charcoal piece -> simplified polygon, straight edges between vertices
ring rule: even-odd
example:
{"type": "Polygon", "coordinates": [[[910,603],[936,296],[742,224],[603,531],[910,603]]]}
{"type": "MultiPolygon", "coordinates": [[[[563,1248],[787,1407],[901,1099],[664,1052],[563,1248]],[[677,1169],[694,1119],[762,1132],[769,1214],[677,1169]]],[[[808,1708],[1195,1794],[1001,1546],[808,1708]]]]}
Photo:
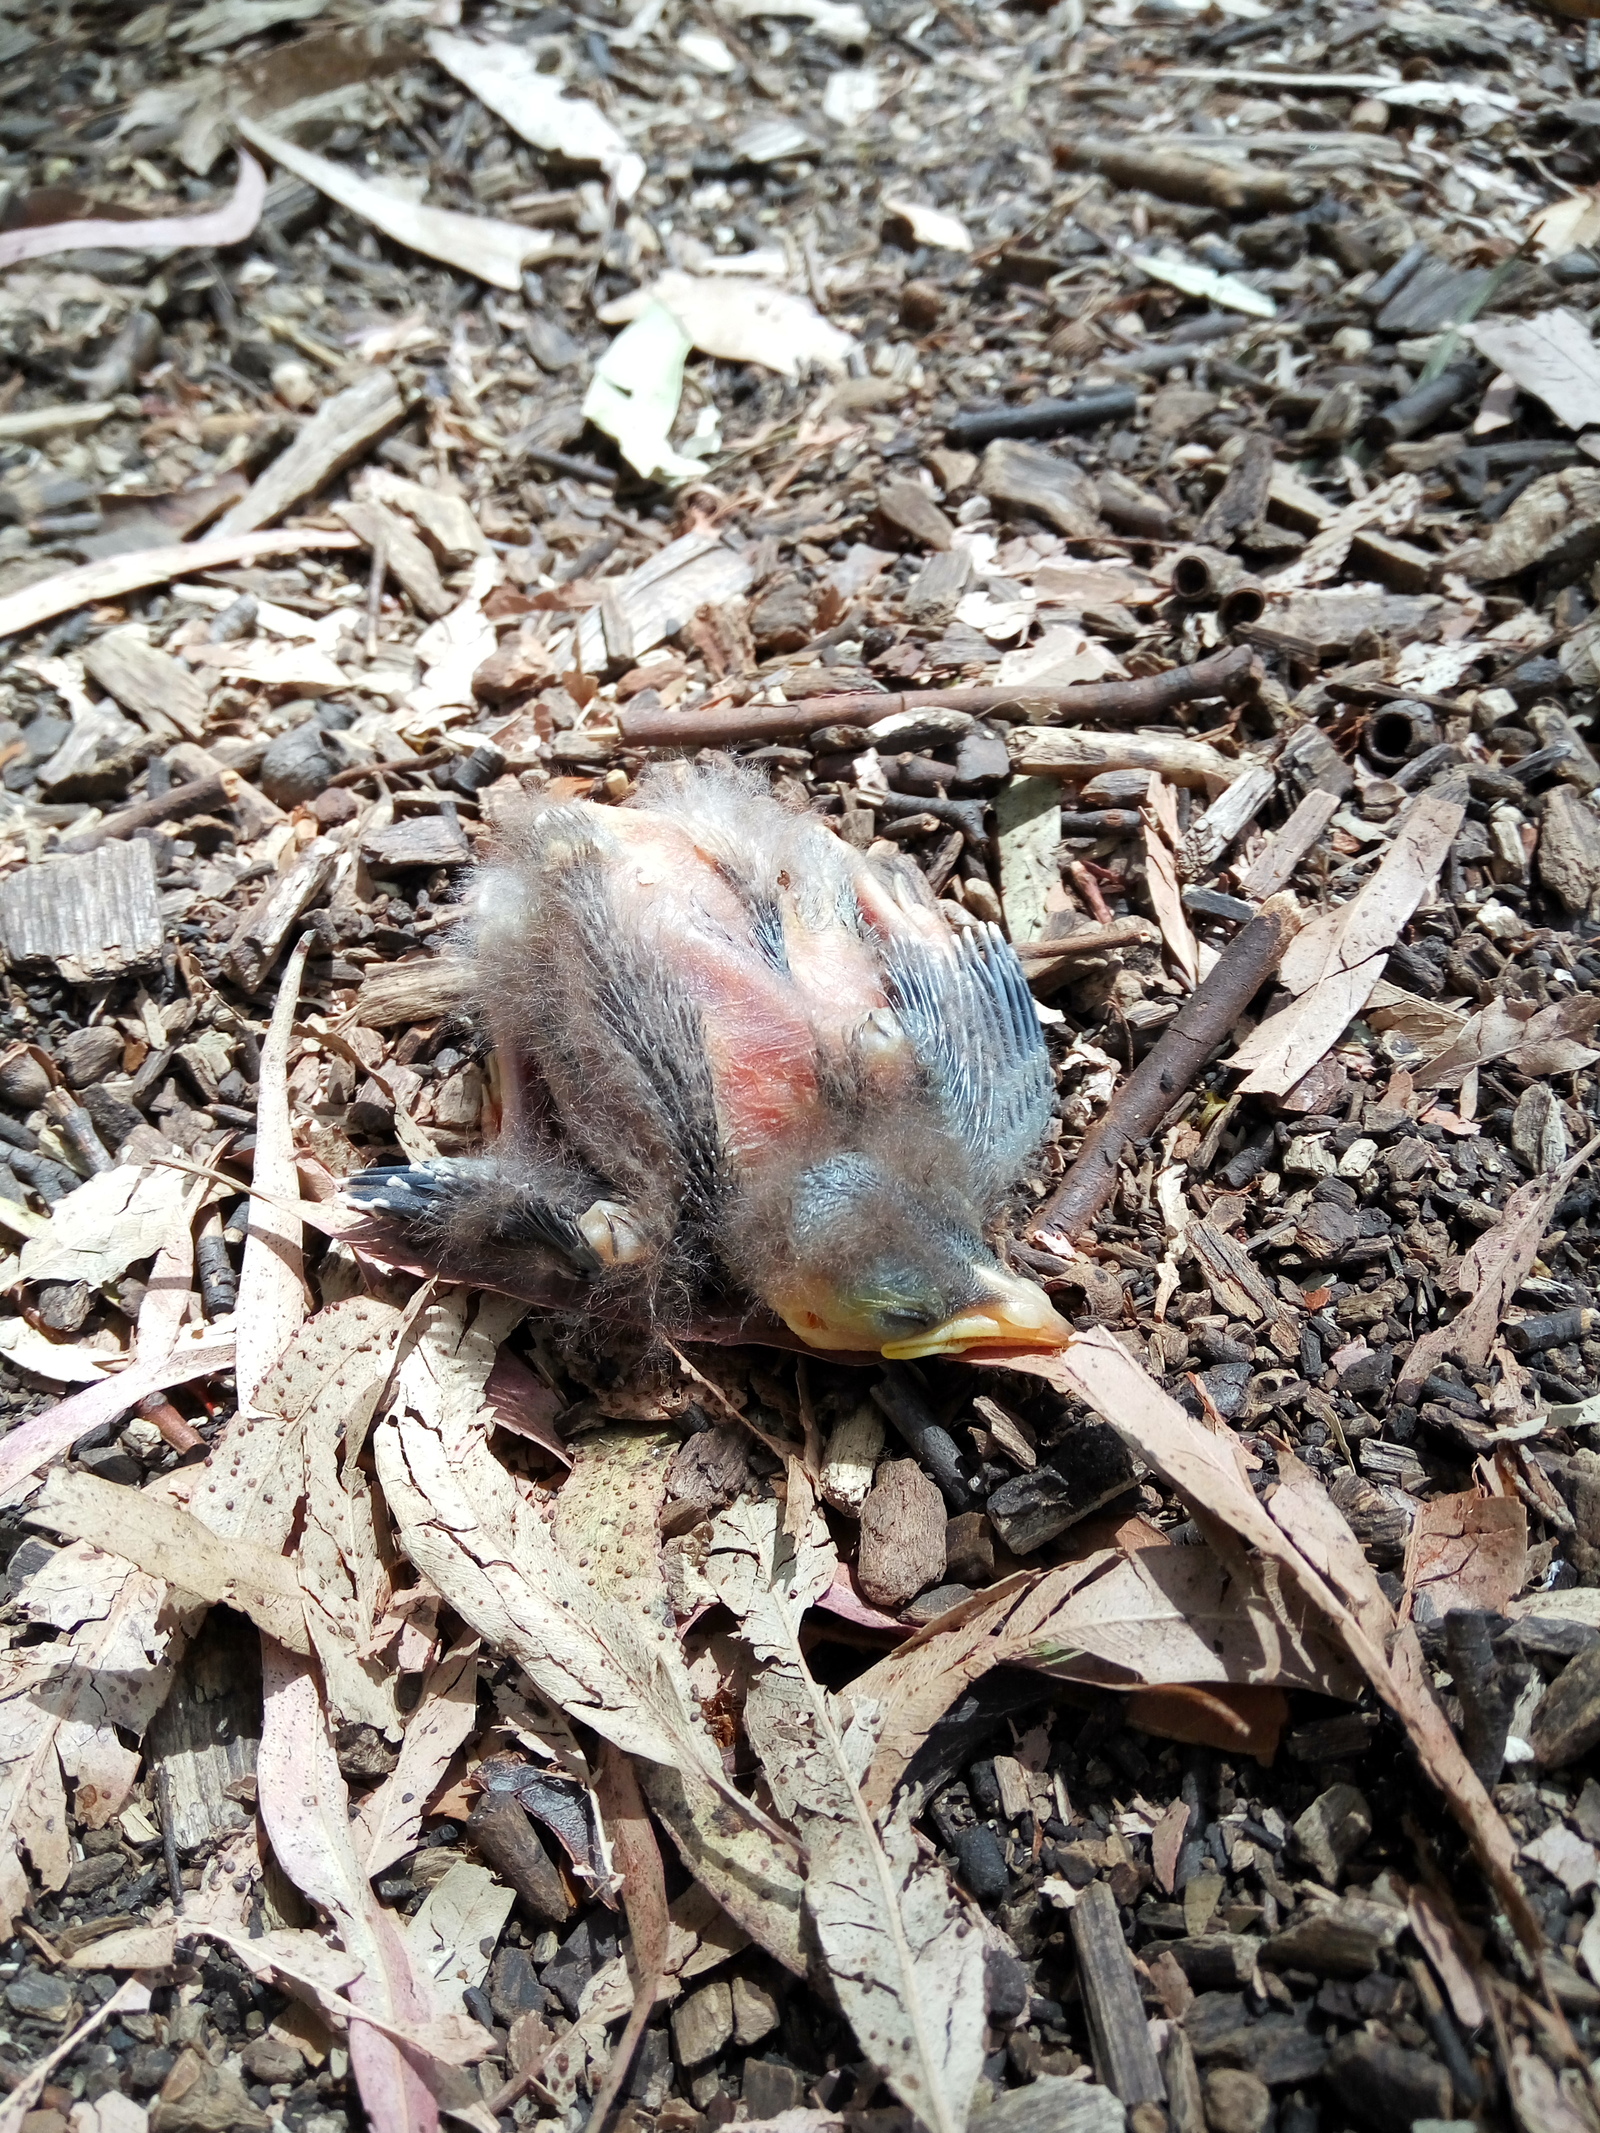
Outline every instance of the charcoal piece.
{"type": "Polygon", "coordinates": [[[1247,1361],[1224,1361],[1200,1373],[1200,1382],[1220,1414],[1230,1419],[1239,1413],[1244,1405],[1251,1373],[1251,1364],[1247,1361]]]}
{"type": "Polygon", "coordinates": [[[1303,2012],[1295,2015],[1272,2013],[1252,2019],[1239,1992],[1206,1992],[1199,1994],[1182,2018],[1182,2027],[1199,2065],[1225,2064],[1242,2067],[1257,2074],[1271,2088],[1299,2085],[1315,2078],[1324,2069],[1329,2047],[1308,2029],[1303,2012]]]}
{"type": "Polygon", "coordinates": [[[1289,1924],[1258,1946],[1261,1963],[1279,1970],[1306,1970],[1319,1977],[1361,1977],[1376,1969],[1383,1955],[1393,1948],[1406,1919],[1395,1906],[1349,1895],[1336,1904],[1303,1906],[1289,1924]]]}
{"type": "Polygon", "coordinates": [[[1490,1641],[1489,1618],[1482,1610],[1457,1608],[1447,1612],[1444,1625],[1446,1657],[1455,1691],[1462,1707],[1462,1744],[1468,1759],[1483,1784],[1491,1790],[1498,1781],[1504,1762],[1511,1718],[1516,1698],[1529,1676],[1527,1665],[1501,1667],[1490,1641]]]}
{"type": "Polygon", "coordinates": [[[1134,1468],[1121,1440],[1108,1424],[1088,1423],[1073,1429],[1040,1466],[1003,1484],[989,1496],[985,1510],[1001,1539],[1018,1555],[1028,1554],[1135,1485],[1134,1468]]]}
{"type": "Polygon", "coordinates": [[[963,1472],[960,1453],[950,1433],[934,1418],[914,1376],[902,1367],[890,1367],[872,1390],[872,1398],[940,1487],[950,1508],[958,1513],[972,1508],[972,1492],[963,1472]]]}
{"type": "Polygon", "coordinates": [[[322,727],[311,717],[277,736],[268,746],[256,778],[261,790],[278,806],[288,810],[319,795],[343,766],[330,750],[322,727]]]}
{"type": "Polygon", "coordinates": [[[960,1877],[971,1892],[980,1902],[998,1902],[1010,1888],[1010,1875],[1001,1841],[995,1831],[986,1824],[978,1823],[956,1834],[952,1844],[960,1877]]]}
{"type": "Polygon", "coordinates": [[[1340,2039],[1329,2054],[1324,2072],[1325,2082],[1346,2113],[1374,2133],[1409,2133],[1418,2119],[1445,2119],[1451,2116],[1452,2087],[1448,2073],[1436,2059],[1386,2041],[1364,2030],[1340,2039]]]}
{"type": "Polygon", "coordinates": [[[614,1957],[618,1948],[617,1927],[603,1917],[592,1915],[582,1919],[541,1974],[540,1981],[547,1991],[552,1992],[571,2016],[576,2017],[583,1989],[595,1972],[614,1957]]]}
{"type": "Polygon", "coordinates": [[[508,2026],[524,2013],[543,2011],[548,2004],[548,1994],[536,1975],[527,1948],[508,1944],[499,1949],[491,1964],[488,1985],[489,2001],[496,2019],[508,2026]]]}
{"type": "Polygon", "coordinates": [[[1031,2001],[1028,1974],[1020,1961],[1004,1947],[992,1946],[985,1950],[985,1991],[986,2009],[991,2023],[1001,2026],[1016,2022],[1027,2013],[1031,2001]]]}
{"type": "Polygon", "coordinates": [[[1020,406],[973,411],[957,417],[947,428],[946,442],[957,449],[979,450],[999,439],[1047,438],[1126,419],[1136,411],[1139,396],[1129,388],[1115,388],[1065,399],[1043,399],[1020,406]]]}
{"type": "Polygon", "coordinates": [[[1559,1767],[1575,1762],[1600,1740],[1600,1642],[1596,1642],[1570,1661],[1546,1692],[1535,1713],[1531,1729],[1531,1742],[1536,1760],[1542,1768],[1559,1767]]]}
{"type": "Polygon", "coordinates": [[[135,1129],[144,1122],[140,1113],[126,1097],[102,1083],[95,1083],[81,1091],[82,1106],[89,1115],[102,1142],[114,1153],[135,1129]]]}

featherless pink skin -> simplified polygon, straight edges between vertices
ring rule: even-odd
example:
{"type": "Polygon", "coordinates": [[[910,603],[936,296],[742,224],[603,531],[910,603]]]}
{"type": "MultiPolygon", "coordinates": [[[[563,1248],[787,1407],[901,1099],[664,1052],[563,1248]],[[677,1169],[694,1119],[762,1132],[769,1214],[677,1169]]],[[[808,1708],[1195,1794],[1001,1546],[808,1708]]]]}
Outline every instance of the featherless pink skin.
{"type": "Polygon", "coordinates": [[[917,870],[901,860],[882,866],[841,843],[817,818],[776,803],[749,773],[671,765],[651,773],[628,806],[532,807],[479,881],[474,953],[480,1011],[501,1059],[505,1109],[499,1141],[485,1158],[365,1173],[348,1188],[355,1203],[408,1218],[488,1279],[531,1258],[585,1271],[597,1302],[682,1322],[705,1283],[743,1288],[816,1348],[907,1356],[1063,1345],[1071,1333],[1039,1288],[1007,1271],[984,1240],[1049,1120],[1053,1086],[1033,1006],[1012,950],[991,930],[959,939],[945,927],[917,870]]]}

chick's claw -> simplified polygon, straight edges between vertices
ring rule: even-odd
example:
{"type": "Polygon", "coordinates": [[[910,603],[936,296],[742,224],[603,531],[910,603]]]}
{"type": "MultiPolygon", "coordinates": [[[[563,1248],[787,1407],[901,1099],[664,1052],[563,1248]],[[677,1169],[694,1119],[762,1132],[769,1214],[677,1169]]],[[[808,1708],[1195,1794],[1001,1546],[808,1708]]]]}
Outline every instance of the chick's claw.
{"type": "MultiPolygon", "coordinates": [[[[423,1241],[448,1241],[514,1249],[532,1246],[556,1253],[580,1271],[593,1273],[619,1260],[618,1249],[602,1250],[587,1226],[595,1208],[578,1217],[545,1197],[499,1158],[461,1159],[438,1157],[418,1165],[371,1168],[346,1180],[345,1195],[360,1210],[383,1215],[417,1232],[423,1241]]],[[[614,1208],[618,1228],[625,1230],[626,1209],[614,1208]]]]}

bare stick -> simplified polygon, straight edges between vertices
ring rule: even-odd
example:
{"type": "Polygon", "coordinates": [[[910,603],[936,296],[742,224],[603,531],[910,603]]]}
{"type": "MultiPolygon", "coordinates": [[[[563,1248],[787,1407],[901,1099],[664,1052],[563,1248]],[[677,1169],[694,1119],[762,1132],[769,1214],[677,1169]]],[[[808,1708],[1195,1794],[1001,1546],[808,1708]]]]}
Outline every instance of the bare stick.
{"type": "Polygon", "coordinates": [[[214,776],[193,780],[170,788],[167,792],[121,809],[86,830],[63,840],[63,849],[75,853],[91,852],[108,841],[128,839],[140,830],[167,821],[204,814],[216,808],[233,804],[242,782],[236,771],[224,770],[214,776]]]}
{"type": "Polygon", "coordinates": [[[1241,930],[1155,1046],[1114,1097],[1105,1114],[1086,1137],[1073,1168],[1036,1215],[1033,1235],[1052,1231],[1069,1237],[1082,1231],[1112,1195],[1123,1149],[1149,1134],[1229,1036],[1235,1022],[1281,958],[1295,929],[1287,912],[1265,910],[1241,930]]]}
{"type": "Polygon", "coordinates": [[[619,710],[618,722],[623,741],[632,746],[700,746],[773,741],[832,725],[869,725],[892,714],[931,707],[958,709],[980,716],[1017,709],[1036,722],[1042,718],[1132,726],[1161,717],[1180,705],[1209,696],[1251,695],[1260,673],[1252,648],[1238,645],[1193,664],[1133,680],[1069,685],[962,686],[946,689],[844,693],[812,696],[787,704],[718,705],[682,714],[636,702],[619,710]]]}

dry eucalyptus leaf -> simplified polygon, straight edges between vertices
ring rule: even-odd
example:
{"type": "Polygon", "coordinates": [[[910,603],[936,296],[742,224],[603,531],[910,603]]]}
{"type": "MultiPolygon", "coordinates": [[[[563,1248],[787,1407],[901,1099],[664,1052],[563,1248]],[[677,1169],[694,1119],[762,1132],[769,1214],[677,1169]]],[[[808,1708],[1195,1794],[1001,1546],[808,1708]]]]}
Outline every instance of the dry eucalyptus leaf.
{"type": "Polygon", "coordinates": [[[556,1544],[545,1509],[528,1499],[488,1449],[483,1393],[499,1344],[521,1316],[523,1307],[492,1295],[476,1302],[455,1290],[426,1308],[403,1349],[390,1408],[373,1436],[379,1478],[405,1553],[485,1643],[517,1659],[541,1694],[555,1706],[652,1767],[640,1771],[654,1809],[667,1821],[691,1871],[751,1936],[798,1974],[800,1889],[793,1848],[728,1782],[690,1690],[675,1629],[584,1585],[556,1544]]]}
{"type": "Polygon", "coordinates": [[[96,1288],[114,1280],[136,1263],[156,1257],[170,1237],[174,1218],[184,1207],[190,1182],[183,1173],[161,1164],[138,1166],[124,1164],[98,1174],[56,1203],[44,1232],[25,1241],[18,1262],[19,1278],[30,1283],[83,1281],[96,1288]]]}
{"type": "MultiPolygon", "coordinates": [[[[861,1781],[875,1741],[875,1716],[860,1704],[853,1719],[810,1676],[800,1646],[801,1618],[831,1583],[837,1558],[825,1522],[812,1501],[798,1538],[786,1531],[782,1505],[743,1499],[717,1518],[706,1573],[765,1667],[746,1698],[746,1723],[779,1809],[800,1828],[806,1855],[805,1906],[841,2007],[875,2070],[934,2133],[962,2133],[984,2056],[984,1957],[981,1927],[935,1859],[922,1857],[907,1815],[892,1817],[880,1831],[862,1796],[861,1781]]],[[[790,1466],[790,1493],[801,1487],[800,1469],[790,1466]]]]}
{"type": "Polygon", "coordinates": [[[266,1633],[296,1651],[309,1654],[310,1646],[295,1569],[280,1553],[235,1535],[222,1540],[188,1511],[154,1491],[131,1489],[83,1471],[55,1470],[27,1516],[28,1523],[81,1540],[124,1559],[151,1576],[212,1603],[230,1605],[251,1618],[266,1633]]]}

